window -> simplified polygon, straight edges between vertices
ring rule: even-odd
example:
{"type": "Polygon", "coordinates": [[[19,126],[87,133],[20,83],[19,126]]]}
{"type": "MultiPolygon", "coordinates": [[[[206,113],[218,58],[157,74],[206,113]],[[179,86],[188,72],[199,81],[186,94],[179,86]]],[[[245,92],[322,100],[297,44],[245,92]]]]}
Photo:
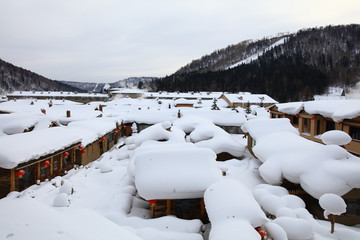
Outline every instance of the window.
{"type": "Polygon", "coordinates": [[[308,119],[304,119],[303,122],[304,128],[307,128],[308,124],[308,119]]]}
{"type": "Polygon", "coordinates": [[[292,122],[293,125],[298,125],[298,117],[294,116],[293,115],[292,122]]]}
{"type": "Polygon", "coordinates": [[[41,166],[40,171],[40,175],[41,177],[45,177],[46,175],[46,167],[45,166],[41,166]]]}
{"type": "Polygon", "coordinates": [[[350,136],[351,136],[353,140],[356,140],[360,141],[360,128],[358,127],[354,127],[350,126],[350,136]]]}
{"type": "Polygon", "coordinates": [[[114,139],[114,133],[111,133],[109,136],[109,142],[112,142],[114,139]]]}
{"type": "Polygon", "coordinates": [[[276,114],[272,113],[271,114],[271,118],[276,118],[276,114]]]}
{"type": "Polygon", "coordinates": [[[321,134],[320,129],[320,120],[317,120],[316,123],[316,135],[317,135],[321,134]]]}
{"type": "Polygon", "coordinates": [[[331,121],[326,121],[326,131],[335,130],[335,122],[331,121]]]}
{"type": "Polygon", "coordinates": [[[54,171],[58,170],[58,160],[54,160],[53,163],[53,169],[54,171]]]}

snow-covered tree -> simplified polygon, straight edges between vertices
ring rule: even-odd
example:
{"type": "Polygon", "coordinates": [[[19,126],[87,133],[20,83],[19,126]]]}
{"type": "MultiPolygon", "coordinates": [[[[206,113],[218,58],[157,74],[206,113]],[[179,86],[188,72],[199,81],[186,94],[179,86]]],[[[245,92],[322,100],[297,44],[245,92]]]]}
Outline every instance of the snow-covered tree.
{"type": "Polygon", "coordinates": [[[339,196],[335,194],[331,193],[327,193],[327,194],[322,195],[319,200],[320,207],[321,206],[324,210],[324,216],[327,220],[328,219],[330,218],[331,224],[331,233],[335,232],[334,231],[335,219],[335,215],[341,215],[341,214],[346,212],[346,206],[347,208],[345,201],[339,196]]]}
{"type": "Polygon", "coordinates": [[[211,110],[220,110],[218,106],[217,105],[217,100],[215,97],[213,100],[213,105],[211,106],[211,110]]]}

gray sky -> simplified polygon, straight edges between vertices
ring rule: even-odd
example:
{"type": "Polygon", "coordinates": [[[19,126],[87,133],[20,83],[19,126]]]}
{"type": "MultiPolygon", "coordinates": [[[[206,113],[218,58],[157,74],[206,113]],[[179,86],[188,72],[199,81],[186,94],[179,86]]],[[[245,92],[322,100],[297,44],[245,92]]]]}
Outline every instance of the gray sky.
{"type": "Polygon", "coordinates": [[[15,65],[28,69],[51,79],[60,80],[98,82],[112,82],[129,77],[138,76],[151,76],[160,77],[171,74],[191,61],[214,51],[247,39],[259,39],[265,36],[273,36],[280,32],[294,32],[303,28],[341,24],[360,23],[360,0],[354,0],[156,0],[42,0],[0,0],[0,58],[15,65]]]}

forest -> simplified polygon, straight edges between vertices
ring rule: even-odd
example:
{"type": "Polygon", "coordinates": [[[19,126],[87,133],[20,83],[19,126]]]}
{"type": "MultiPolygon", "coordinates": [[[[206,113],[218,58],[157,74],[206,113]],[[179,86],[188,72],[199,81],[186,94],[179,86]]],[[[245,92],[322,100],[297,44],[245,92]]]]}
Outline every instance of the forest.
{"type": "MultiPolygon", "coordinates": [[[[280,102],[307,100],[311,100],[315,94],[321,94],[330,86],[340,86],[345,88],[353,85],[360,81],[360,25],[332,26],[299,30],[296,34],[287,34],[284,43],[262,53],[257,59],[246,64],[242,64],[234,68],[219,70],[213,70],[209,63],[214,62],[209,58],[212,54],[195,61],[173,74],[153,81],[149,86],[156,91],[164,90],[169,91],[218,91],[231,92],[248,91],[254,93],[266,93],[280,102]],[[195,62],[200,66],[207,67],[195,69],[188,67],[195,62]],[[207,63],[200,63],[202,59],[207,63]]],[[[264,49],[264,40],[260,40],[258,49],[264,49]]],[[[227,65],[233,64],[235,60],[229,61],[227,65]]],[[[271,44],[279,38],[267,42],[271,44]]],[[[251,41],[252,46],[257,42],[251,41]]],[[[242,53],[243,57],[249,55],[242,53]]],[[[236,61],[242,58],[237,57],[236,61]]],[[[217,52],[227,52],[218,50],[217,52]]]]}

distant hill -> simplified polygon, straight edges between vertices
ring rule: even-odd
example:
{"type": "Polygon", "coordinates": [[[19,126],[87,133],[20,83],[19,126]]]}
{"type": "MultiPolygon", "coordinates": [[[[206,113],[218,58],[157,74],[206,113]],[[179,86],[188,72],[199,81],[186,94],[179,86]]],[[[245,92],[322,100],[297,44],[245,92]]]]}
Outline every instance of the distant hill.
{"type": "Polygon", "coordinates": [[[317,28],[305,29],[293,34],[280,35],[274,38],[263,39],[258,41],[245,41],[214,52],[190,63],[171,75],[152,82],[150,86],[155,91],[165,90],[170,91],[225,91],[229,92],[248,91],[255,93],[265,93],[281,102],[313,99],[314,95],[323,93],[330,86],[340,86],[345,89],[350,88],[360,81],[360,25],[353,24],[349,25],[332,26],[317,28]]]}
{"type": "Polygon", "coordinates": [[[51,80],[40,75],[20,67],[15,66],[12,64],[4,61],[0,59],[0,95],[4,94],[9,93],[16,90],[28,91],[32,90],[41,91],[80,91],[79,89],[62,83],[57,81],[51,80]]]}
{"type": "Polygon", "coordinates": [[[130,78],[129,78],[112,83],[107,83],[109,84],[103,83],[96,83],[84,82],[64,81],[60,81],[63,83],[86,91],[101,92],[102,92],[105,86],[105,88],[109,86],[112,88],[146,88],[149,82],[150,82],[156,78],[152,77],[132,77],[130,78]]]}

